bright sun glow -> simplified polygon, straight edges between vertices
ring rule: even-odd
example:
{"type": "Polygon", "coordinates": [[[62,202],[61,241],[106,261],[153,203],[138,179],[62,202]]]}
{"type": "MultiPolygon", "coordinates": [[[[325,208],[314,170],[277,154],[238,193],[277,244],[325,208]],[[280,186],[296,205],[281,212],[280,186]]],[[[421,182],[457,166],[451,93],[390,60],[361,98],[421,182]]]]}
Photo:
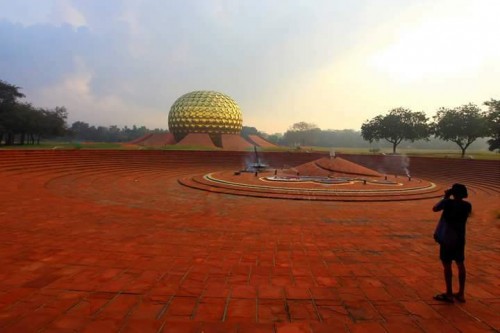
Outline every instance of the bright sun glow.
{"type": "Polygon", "coordinates": [[[437,8],[427,8],[431,12],[419,18],[417,25],[403,26],[392,44],[385,45],[370,57],[369,62],[374,69],[389,76],[390,78],[399,82],[408,82],[435,77],[453,78],[458,76],[465,77],[472,75],[494,55],[499,56],[500,54],[498,43],[493,42],[494,28],[496,20],[496,13],[500,12],[500,2],[492,2],[487,6],[474,6],[468,1],[467,5],[452,6],[451,2],[446,2],[437,8]]]}

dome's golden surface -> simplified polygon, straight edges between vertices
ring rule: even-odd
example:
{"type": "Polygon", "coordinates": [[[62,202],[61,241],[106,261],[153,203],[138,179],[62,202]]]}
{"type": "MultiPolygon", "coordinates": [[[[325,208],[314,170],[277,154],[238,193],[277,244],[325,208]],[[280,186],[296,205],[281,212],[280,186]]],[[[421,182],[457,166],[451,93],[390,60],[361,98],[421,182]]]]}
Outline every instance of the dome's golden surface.
{"type": "Polygon", "coordinates": [[[223,134],[240,134],[242,127],[242,115],[239,107],[236,102],[226,95],[218,92],[210,91],[195,91],[186,94],[177,99],[171,107],[168,118],[169,130],[173,133],[177,140],[179,140],[189,133],[206,133],[211,136],[223,134]]]}

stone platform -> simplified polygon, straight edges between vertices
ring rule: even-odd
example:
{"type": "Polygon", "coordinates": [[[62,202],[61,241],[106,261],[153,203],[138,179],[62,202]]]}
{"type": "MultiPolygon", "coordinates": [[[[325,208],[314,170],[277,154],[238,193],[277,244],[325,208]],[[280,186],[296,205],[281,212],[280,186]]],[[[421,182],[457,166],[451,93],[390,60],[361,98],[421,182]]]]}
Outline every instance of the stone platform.
{"type": "MultiPolygon", "coordinates": [[[[0,332],[259,332],[264,333],[323,332],[496,332],[500,327],[500,243],[499,214],[500,162],[423,158],[412,158],[410,168],[414,178],[428,181],[443,189],[458,181],[469,186],[473,214],[469,220],[466,253],[468,275],[465,304],[443,304],[433,300],[432,295],[443,291],[442,271],[432,234],[439,215],[430,211],[437,198],[383,202],[354,202],[271,199],[195,190],[179,184],[178,180],[212,172],[229,173],[241,167],[247,155],[233,152],[131,151],[0,151],[0,332]]],[[[313,154],[272,153],[262,155],[270,165],[299,165],[319,158],[313,154]]],[[[371,168],[384,162],[380,156],[343,156],[371,168]]],[[[383,167],[391,169],[390,161],[383,167]]]]}

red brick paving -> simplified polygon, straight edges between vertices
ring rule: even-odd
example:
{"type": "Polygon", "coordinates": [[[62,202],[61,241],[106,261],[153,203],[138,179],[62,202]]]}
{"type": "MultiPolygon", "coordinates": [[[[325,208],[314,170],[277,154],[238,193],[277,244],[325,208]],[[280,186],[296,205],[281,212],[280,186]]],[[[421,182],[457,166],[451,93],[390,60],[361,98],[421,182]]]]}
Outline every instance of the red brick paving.
{"type": "MultiPolygon", "coordinates": [[[[0,332],[7,332],[265,332],[493,332],[500,328],[499,231],[498,227],[500,166],[498,162],[413,158],[411,170],[417,176],[448,187],[454,180],[469,184],[474,212],[468,227],[467,260],[468,275],[465,304],[440,304],[431,298],[443,288],[441,268],[437,256],[438,249],[431,236],[438,216],[430,211],[435,199],[401,202],[315,202],[243,197],[193,190],[178,184],[177,179],[188,175],[239,167],[246,155],[226,152],[184,152],[0,151],[0,224],[0,332]]],[[[270,154],[264,156],[273,163],[300,164],[319,157],[306,154],[270,154]]]]}

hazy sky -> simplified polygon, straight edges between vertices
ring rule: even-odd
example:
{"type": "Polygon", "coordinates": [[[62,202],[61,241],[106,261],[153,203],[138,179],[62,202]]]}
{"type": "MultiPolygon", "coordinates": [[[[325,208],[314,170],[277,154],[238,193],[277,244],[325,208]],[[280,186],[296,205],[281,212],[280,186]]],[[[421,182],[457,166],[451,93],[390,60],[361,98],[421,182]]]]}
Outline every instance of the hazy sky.
{"type": "Polygon", "coordinates": [[[95,125],[144,125],[151,128],[168,128],[167,118],[170,107],[181,94],[196,90],[216,90],[231,96],[242,109],[244,124],[269,133],[283,132],[294,123],[301,121],[313,122],[323,129],[359,129],[364,121],[398,106],[426,112],[431,117],[439,107],[454,107],[470,102],[480,105],[491,98],[500,99],[500,45],[498,41],[500,1],[493,0],[16,0],[0,0],[0,79],[21,87],[29,102],[41,107],[67,106],[70,124],[78,119],[95,125]]]}

